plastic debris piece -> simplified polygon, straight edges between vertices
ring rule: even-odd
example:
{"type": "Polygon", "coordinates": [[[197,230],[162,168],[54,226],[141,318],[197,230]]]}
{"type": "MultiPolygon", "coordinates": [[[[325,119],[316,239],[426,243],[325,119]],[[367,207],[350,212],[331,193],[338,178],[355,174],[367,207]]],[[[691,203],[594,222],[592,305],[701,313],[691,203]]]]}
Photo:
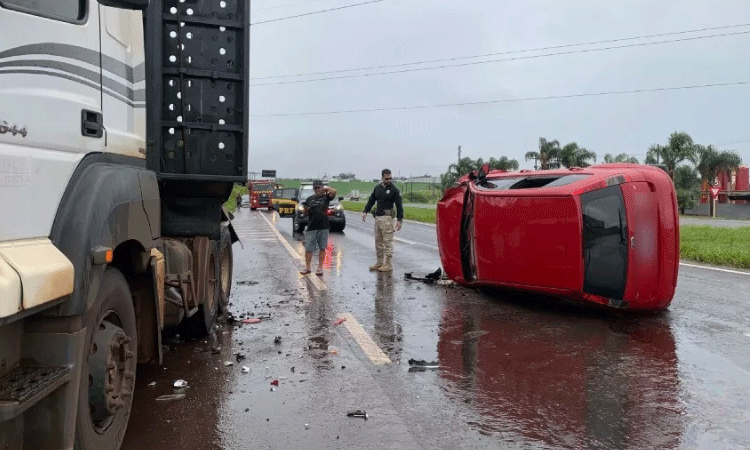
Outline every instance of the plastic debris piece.
{"type": "Polygon", "coordinates": [[[234,363],[231,361],[225,361],[224,364],[226,366],[232,366],[234,363]]]}
{"type": "Polygon", "coordinates": [[[408,360],[409,365],[412,366],[416,366],[428,368],[438,368],[439,366],[439,362],[435,361],[431,362],[428,362],[424,360],[416,360],[412,358],[408,360]]]}
{"type": "Polygon", "coordinates": [[[276,379],[271,382],[272,387],[273,386],[278,386],[279,384],[279,383],[278,379],[276,379]]]}
{"type": "Polygon", "coordinates": [[[305,429],[309,429],[310,426],[309,423],[307,423],[303,426],[305,426],[305,429]]]}
{"type": "Polygon", "coordinates": [[[157,384],[155,383],[157,382],[153,381],[149,383],[148,386],[151,387],[155,386],[157,384]]]}
{"type": "Polygon", "coordinates": [[[179,394],[172,394],[162,395],[158,397],[157,397],[156,401],[162,402],[165,401],[169,401],[180,400],[185,398],[186,394],[182,393],[177,393],[179,394]]]}
{"type": "Polygon", "coordinates": [[[242,372],[244,373],[248,373],[250,372],[250,368],[247,366],[242,366],[242,372]]]}
{"type": "Polygon", "coordinates": [[[281,338],[282,340],[281,336],[276,336],[274,339],[274,343],[276,344],[280,344],[281,342],[281,338]]]}
{"type": "Polygon", "coordinates": [[[251,324],[260,323],[262,319],[258,318],[249,318],[241,321],[241,323],[246,324],[251,324]]]}
{"type": "Polygon", "coordinates": [[[188,386],[188,382],[185,380],[179,379],[174,382],[174,387],[177,388],[184,388],[188,386]]]}
{"type": "Polygon", "coordinates": [[[334,322],[334,326],[337,326],[343,323],[346,319],[347,318],[343,317],[338,319],[334,322]]]}
{"type": "Polygon", "coordinates": [[[244,354],[240,353],[237,353],[235,354],[237,362],[239,362],[247,358],[246,357],[244,354]]]}
{"type": "Polygon", "coordinates": [[[369,416],[368,415],[364,410],[357,410],[355,411],[351,411],[347,413],[347,416],[350,417],[362,418],[366,420],[367,420],[369,416]]]}

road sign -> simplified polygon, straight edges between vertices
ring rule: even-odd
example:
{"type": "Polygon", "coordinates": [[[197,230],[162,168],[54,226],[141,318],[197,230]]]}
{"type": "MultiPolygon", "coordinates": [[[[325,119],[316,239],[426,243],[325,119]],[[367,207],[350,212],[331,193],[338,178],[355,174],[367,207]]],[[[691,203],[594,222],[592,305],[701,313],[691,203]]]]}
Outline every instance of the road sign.
{"type": "Polygon", "coordinates": [[[264,178],[270,177],[271,178],[275,178],[276,176],[276,170],[262,170],[261,176],[264,178]]]}
{"type": "Polygon", "coordinates": [[[710,187],[710,191],[711,193],[713,198],[716,198],[720,190],[720,187],[718,186],[712,186],[710,187]]]}

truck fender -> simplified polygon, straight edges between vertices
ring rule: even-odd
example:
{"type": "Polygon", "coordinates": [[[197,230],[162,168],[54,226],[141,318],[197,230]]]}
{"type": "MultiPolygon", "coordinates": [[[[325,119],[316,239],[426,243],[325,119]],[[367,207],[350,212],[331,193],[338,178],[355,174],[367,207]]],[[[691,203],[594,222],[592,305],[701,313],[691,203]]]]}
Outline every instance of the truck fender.
{"type": "Polygon", "coordinates": [[[94,302],[106,265],[93,263],[92,253],[95,247],[106,247],[114,250],[123,242],[134,241],[147,253],[154,247],[154,238],[160,234],[159,200],[157,183],[155,174],[145,168],[145,161],[137,158],[118,155],[95,153],[86,156],[76,169],[64,193],[53,224],[50,239],[73,264],[75,272],[74,289],[69,300],[50,311],[51,315],[64,316],[83,314],[94,302]]]}

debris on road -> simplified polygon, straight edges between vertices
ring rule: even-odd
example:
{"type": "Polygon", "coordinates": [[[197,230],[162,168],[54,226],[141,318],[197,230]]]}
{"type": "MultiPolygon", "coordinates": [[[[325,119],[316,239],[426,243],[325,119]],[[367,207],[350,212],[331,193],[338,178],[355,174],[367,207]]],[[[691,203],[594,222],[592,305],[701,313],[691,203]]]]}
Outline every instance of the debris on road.
{"type": "Polygon", "coordinates": [[[248,280],[241,280],[237,282],[237,285],[256,285],[260,282],[248,280]]]}
{"type": "Polygon", "coordinates": [[[422,371],[429,369],[439,369],[439,362],[436,361],[428,362],[424,360],[416,360],[412,358],[408,360],[409,366],[410,364],[409,372],[422,371]]]}
{"type": "Polygon", "coordinates": [[[346,319],[347,318],[343,317],[338,319],[334,322],[334,326],[337,326],[343,323],[346,319]]]}
{"type": "Polygon", "coordinates": [[[153,381],[149,383],[148,386],[151,387],[155,386],[157,384],[155,383],[157,382],[153,381]]]}
{"type": "Polygon", "coordinates": [[[226,366],[231,366],[235,363],[232,361],[225,361],[224,364],[226,366]]]}
{"type": "Polygon", "coordinates": [[[188,386],[188,382],[185,380],[179,379],[174,382],[174,387],[177,388],[184,388],[188,386]]]}
{"type": "Polygon", "coordinates": [[[273,386],[278,386],[279,384],[279,383],[278,379],[276,379],[271,382],[272,387],[273,386]]]}
{"type": "Polygon", "coordinates": [[[158,397],[157,397],[156,401],[161,402],[168,401],[181,400],[185,398],[186,394],[182,393],[177,393],[179,394],[172,394],[162,395],[158,397]]]}
{"type": "Polygon", "coordinates": [[[248,373],[250,372],[250,368],[247,366],[242,366],[242,372],[244,373],[248,373]]]}
{"type": "Polygon", "coordinates": [[[241,323],[246,324],[253,324],[260,323],[262,319],[258,318],[249,318],[247,319],[241,320],[241,323]]]}
{"type": "Polygon", "coordinates": [[[276,336],[274,339],[274,343],[276,344],[280,344],[281,342],[281,338],[282,340],[281,336],[276,336]]]}
{"type": "Polygon", "coordinates": [[[364,410],[357,410],[355,411],[351,411],[347,413],[347,416],[350,417],[362,418],[366,420],[367,420],[369,416],[368,415],[364,410]]]}
{"type": "Polygon", "coordinates": [[[246,357],[243,353],[239,353],[239,352],[235,354],[235,355],[237,362],[239,362],[245,359],[246,359],[246,357]]]}
{"type": "Polygon", "coordinates": [[[413,276],[413,272],[409,272],[404,274],[404,278],[408,280],[420,281],[424,282],[428,284],[432,284],[436,282],[441,279],[442,273],[442,268],[438,268],[435,272],[425,275],[425,277],[417,277],[413,276]]]}

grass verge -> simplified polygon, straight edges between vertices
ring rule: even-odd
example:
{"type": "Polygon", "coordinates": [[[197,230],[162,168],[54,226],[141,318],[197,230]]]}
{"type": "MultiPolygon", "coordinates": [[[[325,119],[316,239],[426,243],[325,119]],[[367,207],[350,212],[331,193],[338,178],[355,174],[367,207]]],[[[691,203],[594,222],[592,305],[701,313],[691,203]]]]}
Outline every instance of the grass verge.
{"type": "MultiPolygon", "coordinates": [[[[750,221],[748,227],[734,228],[688,225],[681,225],[680,230],[680,254],[683,259],[723,266],[750,269],[750,221]]],[[[404,213],[405,219],[431,223],[436,223],[436,211],[432,209],[404,207],[404,213]]],[[[343,201],[343,205],[346,210],[361,212],[364,208],[364,202],[343,201]]]]}

